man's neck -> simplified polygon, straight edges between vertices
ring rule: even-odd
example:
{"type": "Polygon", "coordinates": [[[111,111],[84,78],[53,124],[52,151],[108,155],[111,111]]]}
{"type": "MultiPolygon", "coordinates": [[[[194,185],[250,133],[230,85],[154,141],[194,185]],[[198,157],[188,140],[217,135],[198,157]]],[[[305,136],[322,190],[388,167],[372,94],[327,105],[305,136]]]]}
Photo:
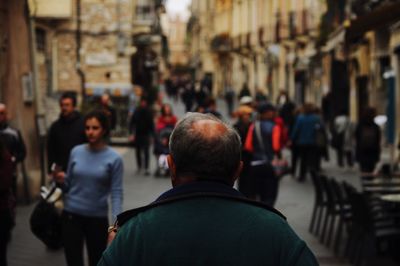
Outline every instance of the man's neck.
{"type": "Polygon", "coordinates": [[[75,111],[71,111],[73,112],[64,115],[64,114],[61,115],[62,119],[68,120],[72,119],[75,115],[75,111]]]}
{"type": "Polygon", "coordinates": [[[173,179],[172,180],[172,186],[174,187],[182,185],[190,184],[191,183],[204,181],[208,182],[212,182],[224,184],[229,186],[233,187],[233,183],[231,183],[225,180],[219,179],[210,179],[198,178],[187,176],[189,177],[181,177],[173,179]]]}

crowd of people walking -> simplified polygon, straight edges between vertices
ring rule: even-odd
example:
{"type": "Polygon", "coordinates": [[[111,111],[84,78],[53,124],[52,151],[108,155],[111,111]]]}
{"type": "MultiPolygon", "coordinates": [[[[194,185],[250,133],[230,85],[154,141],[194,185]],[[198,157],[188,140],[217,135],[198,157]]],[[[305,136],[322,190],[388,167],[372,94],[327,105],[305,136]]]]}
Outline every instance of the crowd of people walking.
{"type": "MultiPolygon", "coordinates": [[[[195,83],[187,78],[173,77],[165,81],[165,92],[174,104],[181,100],[187,112],[210,114],[235,128],[241,140],[241,157],[243,164],[238,184],[239,191],[248,198],[262,202],[273,207],[278,196],[280,178],[288,173],[299,182],[305,182],[311,172],[323,171],[322,160],[331,160],[329,146],[335,150],[338,167],[353,167],[356,161],[359,165],[361,172],[373,172],[380,159],[382,137],[380,128],[374,121],[376,110],[370,107],[366,108],[358,124],[351,120],[345,109],[333,119],[326,119],[316,105],[308,103],[297,106],[289,97],[287,92],[282,91],[276,100],[270,99],[258,88],[253,96],[247,84],[243,85],[237,95],[231,85],[227,84],[223,94],[227,107],[227,114],[220,112],[211,83],[206,79],[195,83]],[[290,164],[287,160],[290,152],[290,164]]],[[[66,260],[68,265],[84,265],[83,246],[86,243],[90,265],[96,265],[107,245],[107,228],[122,210],[123,184],[122,180],[124,168],[121,156],[109,146],[111,141],[110,134],[116,123],[116,112],[108,95],[100,96],[98,108],[84,116],[76,110],[77,102],[74,94],[64,92],[59,99],[60,117],[51,125],[48,133],[47,156],[48,173],[64,193],[64,208],[62,216],[63,240],[66,260]],[[108,216],[108,200],[110,196],[112,215],[110,222],[108,216]]],[[[144,93],[137,102],[128,121],[130,146],[135,149],[137,173],[148,177],[153,171],[150,164],[152,151],[156,160],[154,176],[169,176],[168,158],[170,151],[169,139],[179,119],[174,112],[174,105],[164,102],[161,96],[154,104],[150,104],[144,93]]],[[[1,220],[0,241],[1,245],[0,256],[1,265],[6,265],[6,244],[14,223],[15,193],[15,163],[22,161],[26,153],[23,141],[18,131],[9,127],[6,118],[6,106],[0,103],[0,177],[0,214],[1,220]]]]}

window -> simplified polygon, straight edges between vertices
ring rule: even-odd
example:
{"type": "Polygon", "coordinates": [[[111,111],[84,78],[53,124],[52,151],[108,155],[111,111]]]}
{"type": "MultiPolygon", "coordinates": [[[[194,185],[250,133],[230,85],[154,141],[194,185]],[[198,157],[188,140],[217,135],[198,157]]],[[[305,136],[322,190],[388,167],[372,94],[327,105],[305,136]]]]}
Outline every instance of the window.
{"type": "Polygon", "coordinates": [[[46,49],[46,34],[45,30],[40,28],[36,28],[35,32],[36,36],[36,48],[38,52],[40,52],[44,53],[46,49]]]}

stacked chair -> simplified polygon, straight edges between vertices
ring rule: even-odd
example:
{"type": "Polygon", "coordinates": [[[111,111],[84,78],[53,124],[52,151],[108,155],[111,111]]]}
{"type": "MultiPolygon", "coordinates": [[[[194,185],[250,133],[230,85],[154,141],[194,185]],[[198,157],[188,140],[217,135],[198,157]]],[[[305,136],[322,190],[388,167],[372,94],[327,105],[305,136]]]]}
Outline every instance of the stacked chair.
{"type": "MultiPolygon", "coordinates": [[[[346,257],[349,261],[355,265],[363,265],[369,259],[389,254],[392,250],[391,247],[399,243],[400,237],[399,215],[395,212],[389,211],[376,194],[372,193],[359,192],[352,186],[344,181],[340,183],[334,179],[314,172],[311,176],[315,192],[315,201],[309,228],[310,232],[319,238],[320,242],[331,248],[337,256],[346,257]]],[[[370,181],[365,184],[372,184],[370,181]]]]}

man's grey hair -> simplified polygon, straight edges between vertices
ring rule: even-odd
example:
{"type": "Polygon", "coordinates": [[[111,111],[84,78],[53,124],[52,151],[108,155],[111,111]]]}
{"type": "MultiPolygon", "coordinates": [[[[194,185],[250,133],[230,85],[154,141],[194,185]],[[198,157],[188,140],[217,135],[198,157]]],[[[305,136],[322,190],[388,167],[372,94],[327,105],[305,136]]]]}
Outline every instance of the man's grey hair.
{"type": "Polygon", "coordinates": [[[187,115],[178,122],[171,135],[169,146],[171,155],[175,163],[176,167],[177,176],[189,176],[201,179],[207,179],[227,181],[231,181],[237,169],[241,159],[241,141],[239,136],[235,129],[220,120],[211,114],[191,113],[187,113],[187,115]],[[222,124],[227,129],[222,133],[209,136],[201,132],[192,125],[200,120],[211,120],[222,124]]]}

